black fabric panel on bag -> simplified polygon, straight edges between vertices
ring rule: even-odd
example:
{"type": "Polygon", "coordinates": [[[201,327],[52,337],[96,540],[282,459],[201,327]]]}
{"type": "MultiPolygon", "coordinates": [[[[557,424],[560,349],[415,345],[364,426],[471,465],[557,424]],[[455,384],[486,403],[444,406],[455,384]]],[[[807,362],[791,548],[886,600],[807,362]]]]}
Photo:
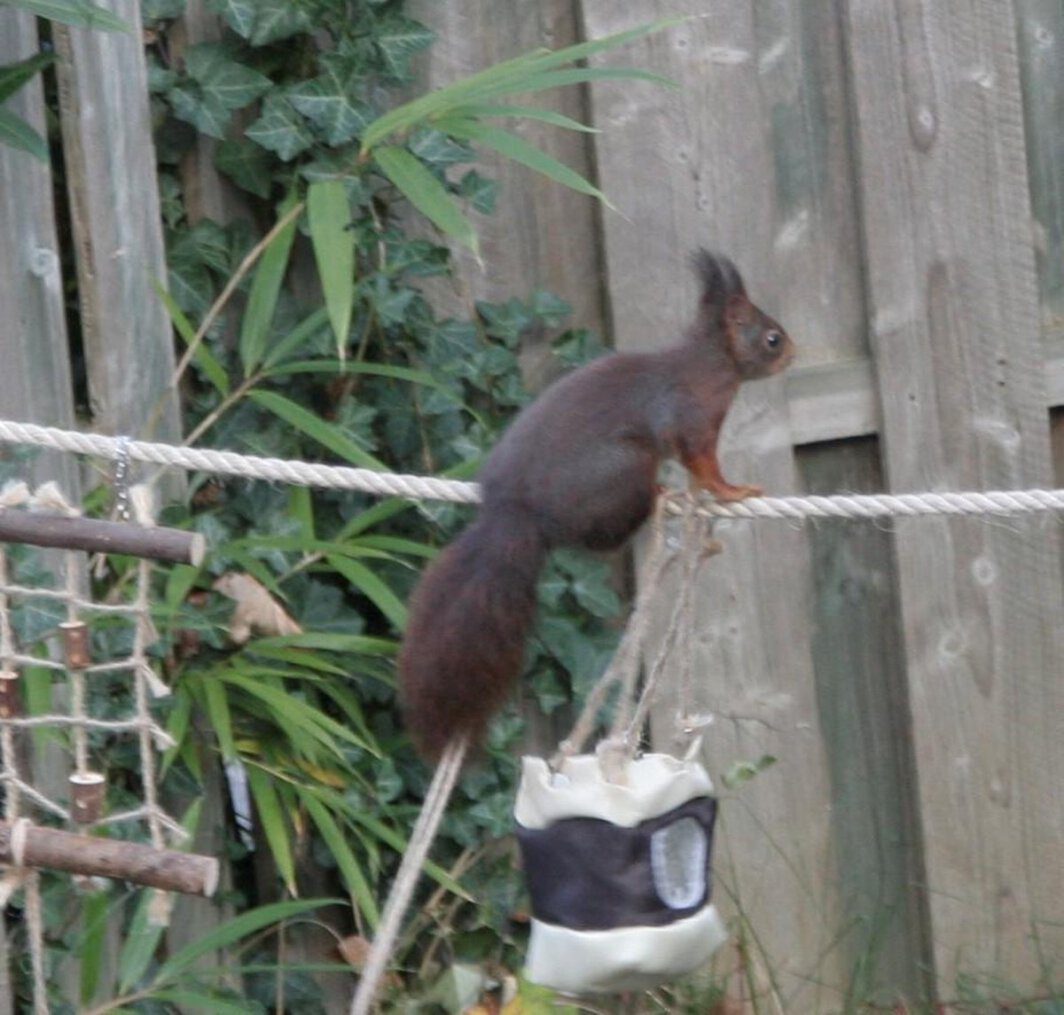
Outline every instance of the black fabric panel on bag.
{"type": "Polygon", "coordinates": [[[530,829],[517,824],[516,832],[531,897],[533,915],[539,920],[577,930],[606,930],[621,927],[666,925],[691,915],[704,907],[711,893],[710,867],[716,799],[701,796],[633,827],[622,827],[598,818],[565,818],[543,829],[530,829]],[[661,900],[655,887],[651,858],[651,838],[656,831],[684,818],[694,818],[706,835],[705,890],[693,905],[673,909],[661,900]]]}

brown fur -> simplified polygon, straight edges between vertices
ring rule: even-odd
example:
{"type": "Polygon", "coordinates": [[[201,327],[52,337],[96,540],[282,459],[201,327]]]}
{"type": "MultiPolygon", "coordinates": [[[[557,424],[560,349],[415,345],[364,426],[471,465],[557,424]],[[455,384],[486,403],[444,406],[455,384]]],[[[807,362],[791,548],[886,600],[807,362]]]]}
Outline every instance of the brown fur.
{"type": "Polygon", "coordinates": [[[732,486],[722,477],[715,450],[725,415],[742,381],[776,373],[789,363],[793,346],[782,328],[749,301],[738,271],[729,259],[700,250],[694,261],[703,285],[697,316],[682,345],[656,353],[611,355],[596,361],[557,381],[517,418],[489,457],[482,472],[483,505],[477,520],[428,568],[414,596],[398,669],[406,725],[422,755],[434,760],[456,732],[467,730],[480,739],[491,716],[501,707],[520,673],[528,631],[535,617],[537,577],[549,550],[563,545],[601,551],[620,547],[644,522],[653,508],[658,467],[664,458],[677,455],[699,483],[722,499],[738,499],[759,492],[755,486],[732,486]]]}

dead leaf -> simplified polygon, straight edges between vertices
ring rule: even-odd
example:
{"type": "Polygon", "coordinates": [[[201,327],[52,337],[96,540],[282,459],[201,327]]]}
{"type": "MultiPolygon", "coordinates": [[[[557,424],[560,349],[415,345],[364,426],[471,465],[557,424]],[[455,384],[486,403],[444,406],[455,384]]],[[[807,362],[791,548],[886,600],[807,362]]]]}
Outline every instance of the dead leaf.
{"type": "Polygon", "coordinates": [[[351,935],[342,939],[338,945],[338,949],[343,959],[356,969],[361,970],[367,960],[371,946],[371,942],[360,935],[351,935]]]}
{"type": "Polygon", "coordinates": [[[237,572],[226,572],[211,585],[215,590],[236,601],[237,605],[229,624],[229,636],[235,644],[245,644],[253,632],[269,636],[282,636],[302,633],[302,629],[276,601],[265,587],[252,576],[237,572]]]}

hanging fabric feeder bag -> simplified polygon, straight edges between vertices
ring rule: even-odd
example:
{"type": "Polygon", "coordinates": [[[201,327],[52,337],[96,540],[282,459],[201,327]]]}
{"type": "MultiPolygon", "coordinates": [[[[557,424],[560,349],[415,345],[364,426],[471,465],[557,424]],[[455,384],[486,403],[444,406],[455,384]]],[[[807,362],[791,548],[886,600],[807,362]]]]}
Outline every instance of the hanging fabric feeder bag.
{"type": "Polygon", "coordinates": [[[698,969],[728,937],[711,898],[710,862],[716,805],[711,780],[700,762],[651,753],[625,763],[621,781],[607,780],[599,757],[585,754],[567,758],[560,770],[554,770],[541,758],[525,757],[515,808],[518,837],[534,913],[524,975],[532,982],[570,994],[606,993],[650,988],[698,969]]]}

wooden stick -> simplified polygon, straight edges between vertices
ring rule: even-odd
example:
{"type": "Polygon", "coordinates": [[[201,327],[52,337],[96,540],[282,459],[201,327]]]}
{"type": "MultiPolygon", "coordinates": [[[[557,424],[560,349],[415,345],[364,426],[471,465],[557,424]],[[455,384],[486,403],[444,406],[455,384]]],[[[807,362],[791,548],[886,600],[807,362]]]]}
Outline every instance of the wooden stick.
{"type": "Polygon", "coordinates": [[[138,526],[134,524],[29,512],[20,510],[0,509],[0,541],[96,552],[125,554],[198,566],[202,561],[207,546],[201,534],[171,528],[138,526]]]}
{"type": "Polygon", "coordinates": [[[18,834],[11,823],[0,822],[0,863],[13,864],[20,860],[24,866],[64,871],[89,876],[101,876],[192,895],[211,896],[218,886],[219,862],[213,857],[157,849],[143,844],[78,834],[48,827],[26,824],[18,834]],[[16,834],[24,835],[21,858],[14,856],[12,840],[16,834]]]}

